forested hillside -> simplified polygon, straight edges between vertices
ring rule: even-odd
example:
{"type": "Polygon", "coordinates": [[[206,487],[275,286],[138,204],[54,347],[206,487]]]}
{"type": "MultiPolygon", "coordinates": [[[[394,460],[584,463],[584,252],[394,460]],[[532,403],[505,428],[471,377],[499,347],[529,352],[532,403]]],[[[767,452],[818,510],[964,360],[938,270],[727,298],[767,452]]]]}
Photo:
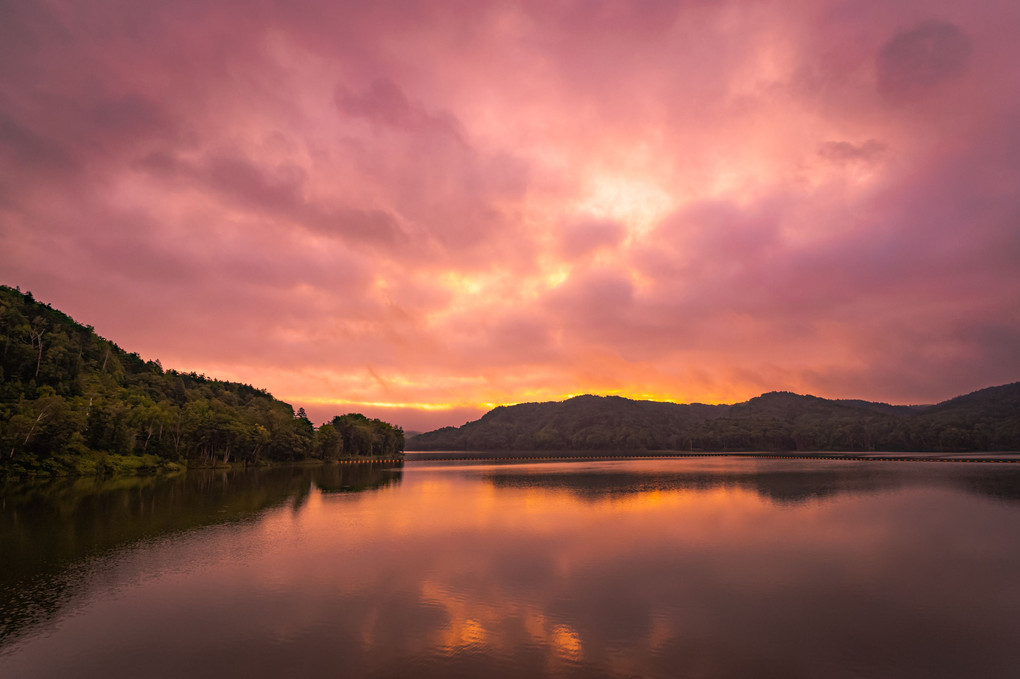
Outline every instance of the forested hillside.
{"type": "Polygon", "coordinates": [[[144,361],[138,354],[127,352],[61,312],[15,289],[0,285],[0,473],[82,474],[242,462],[252,464],[360,456],[394,456],[403,451],[404,435],[400,428],[359,414],[342,415],[316,429],[301,410],[295,415],[292,406],[251,385],[213,380],[202,375],[165,370],[158,361],[144,361]]]}
{"type": "Polygon", "coordinates": [[[682,450],[705,451],[1015,451],[1020,450],[1020,382],[983,390],[933,406],[899,406],[861,401],[832,400],[775,391],[735,405],[681,404],[632,400],[619,397],[580,396],[562,402],[532,403],[500,407],[458,428],[448,427],[410,438],[408,450],[682,450]]]}

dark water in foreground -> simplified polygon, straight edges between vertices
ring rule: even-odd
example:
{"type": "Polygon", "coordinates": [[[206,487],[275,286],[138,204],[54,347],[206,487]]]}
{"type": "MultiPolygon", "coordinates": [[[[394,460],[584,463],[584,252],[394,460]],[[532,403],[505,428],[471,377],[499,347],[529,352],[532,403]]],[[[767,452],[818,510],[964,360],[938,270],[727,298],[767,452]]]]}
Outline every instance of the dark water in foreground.
{"type": "Polygon", "coordinates": [[[303,675],[350,677],[1017,677],[1020,657],[1020,464],[992,464],[696,459],[518,464],[408,462],[401,470],[365,465],[228,474],[194,473],[182,478],[5,487],[0,501],[0,677],[282,677],[303,675]]]}

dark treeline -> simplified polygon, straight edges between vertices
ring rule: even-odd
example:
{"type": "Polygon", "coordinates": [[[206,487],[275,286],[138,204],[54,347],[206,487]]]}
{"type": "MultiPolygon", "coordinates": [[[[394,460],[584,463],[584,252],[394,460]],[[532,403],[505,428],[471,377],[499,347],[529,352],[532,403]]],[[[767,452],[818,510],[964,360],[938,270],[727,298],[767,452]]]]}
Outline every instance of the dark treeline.
{"type": "Polygon", "coordinates": [[[404,436],[402,429],[359,414],[341,415],[317,429],[301,411],[250,385],[213,380],[202,375],[164,370],[158,361],[147,361],[98,336],[91,326],[80,325],[64,314],[15,289],[0,285],[0,473],[81,474],[231,463],[255,464],[363,456],[392,456],[403,452],[404,436]]]}
{"type": "Polygon", "coordinates": [[[775,391],[736,405],[681,404],[632,400],[619,397],[580,396],[562,402],[532,403],[500,407],[458,428],[448,427],[408,439],[408,450],[665,450],[722,451],[930,451],[948,452],[1020,450],[1020,382],[982,390],[932,406],[899,406],[861,401],[830,400],[775,391]]]}

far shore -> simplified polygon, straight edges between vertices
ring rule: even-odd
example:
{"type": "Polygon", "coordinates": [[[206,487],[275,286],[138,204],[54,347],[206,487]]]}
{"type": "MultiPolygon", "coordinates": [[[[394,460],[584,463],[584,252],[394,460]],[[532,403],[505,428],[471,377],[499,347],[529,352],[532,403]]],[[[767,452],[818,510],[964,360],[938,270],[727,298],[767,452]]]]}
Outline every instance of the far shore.
{"type": "Polygon", "coordinates": [[[528,462],[581,461],[680,458],[737,457],[783,460],[879,461],[886,462],[903,462],[1020,463],[1020,451],[982,452],[892,452],[790,451],[703,451],[657,450],[605,451],[542,450],[534,451],[491,450],[487,451],[406,451],[404,461],[436,462],[443,461],[459,462],[478,461],[528,462]]]}

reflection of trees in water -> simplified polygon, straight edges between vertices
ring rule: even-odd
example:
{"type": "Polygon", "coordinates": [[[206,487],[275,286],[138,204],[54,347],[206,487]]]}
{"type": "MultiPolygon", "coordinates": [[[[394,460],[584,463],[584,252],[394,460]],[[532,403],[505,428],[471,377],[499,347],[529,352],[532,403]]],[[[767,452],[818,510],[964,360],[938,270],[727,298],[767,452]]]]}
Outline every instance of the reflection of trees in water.
{"type": "Polygon", "coordinates": [[[1020,469],[1007,465],[932,467],[919,470],[915,462],[908,468],[890,467],[888,463],[849,467],[837,462],[822,462],[829,469],[749,469],[745,471],[700,471],[678,472],[643,469],[630,472],[605,472],[597,470],[541,474],[518,472],[505,468],[485,476],[495,487],[538,488],[567,491],[584,500],[597,501],[608,496],[659,491],[704,491],[722,488],[739,488],[753,491],[763,498],[779,504],[794,504],[846,494],[871,493],[911,486],[947,486],[1007,501],[1020,501],[1020,469]]]}
{"type": "Polygon", "coordinates": [[[0,629],[0,644],[28,627],[51,618],[83,584],[78,576],[94,559],[108,555],[131,544],[222,523],[252,521],[266,510],[290,504],[296,509],[305,503],[314,485],[326,492],[357,492],[399,483],[401,472],[392,465],[373,464],[333,465],[317,467],[259,468],[241,471],[219,470],[198,470],[172,477],[136,477],[64,479],[39,482],[7,483],[0,488],[0,629]]]}
{"type": "Polygon", "coordinates": [[[395,472],[392,465],[370,464],[338,464],[320,468],[320,472],[314,479],[315,485],[324,493],[337,493],[360,492],[365,490],[382,488],[400,483],[401,475],[399,471],[395,472]]]}
{"type": "Polygon", "coordinates": [[[960,485],[977,494],[1009,502],[1020,502],[1020,470],[1014,466],[1007,470],[1001,470],[998,474],[972,472],[961,476],[958,481],[960,485]]]}

